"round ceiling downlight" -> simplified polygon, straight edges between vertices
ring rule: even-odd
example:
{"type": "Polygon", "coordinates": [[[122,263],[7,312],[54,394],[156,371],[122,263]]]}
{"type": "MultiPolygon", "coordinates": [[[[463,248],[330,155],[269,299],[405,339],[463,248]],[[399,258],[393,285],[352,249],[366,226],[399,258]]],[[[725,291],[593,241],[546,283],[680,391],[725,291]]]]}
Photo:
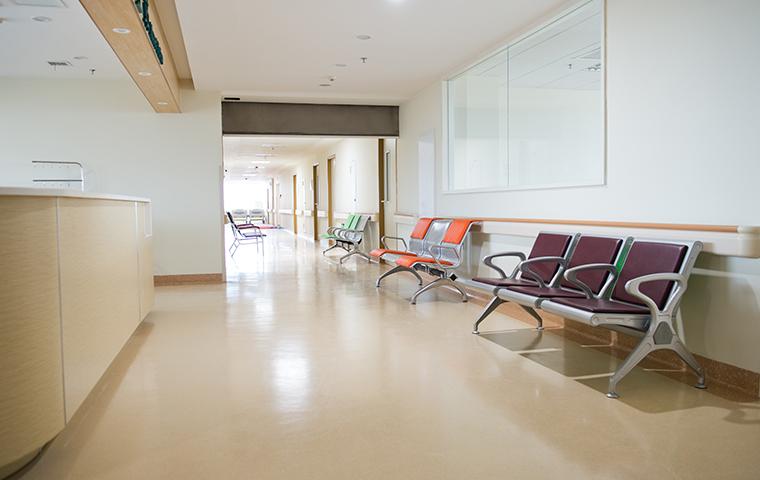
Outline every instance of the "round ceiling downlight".
{"type": "Polygon", "coordinates": [[[117,27],[119,28],[114,28],[111,30],[115,33],[122,34],[127,34],[131,33],[131,30],[127,28],[117,27]]]}

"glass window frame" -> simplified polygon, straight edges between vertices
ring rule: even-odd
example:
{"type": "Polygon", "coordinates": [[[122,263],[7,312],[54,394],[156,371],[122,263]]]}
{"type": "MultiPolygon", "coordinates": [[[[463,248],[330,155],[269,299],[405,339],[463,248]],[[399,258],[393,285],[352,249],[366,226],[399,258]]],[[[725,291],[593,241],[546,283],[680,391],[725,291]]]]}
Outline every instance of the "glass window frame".
{"type": "Polygon", "coordinates": [[[603,130],[602,135],[602,150],[600,158],[599,177],[587,182],[564,182],[529,185],[506,185],[494,187],[451,189],[451,175],[452,159],[450,155],[449,140],[449,125],[451,112],[449,102],[449,82],[456,79],[494,57],[507,52],[509,48],[528,38],[577,10],[593,2],[595,0],[584,0],[542,22],[535,27],[490,51],[473,62],[449,75],[441,82],[442,120],[442,155],[444,159],[441,178],[442,182],[442,194],[448,195],[515,191],[561,189],[587,187],[601,187],[607,185],[607,169],[608,147],[607,131],[608,127],[607,108],[607,0],[601,0],[602,13],[601,18],[602,23],[601,28],[602,33],[601,44],[602,70],[601,75],[601,110],[603,130]]]}

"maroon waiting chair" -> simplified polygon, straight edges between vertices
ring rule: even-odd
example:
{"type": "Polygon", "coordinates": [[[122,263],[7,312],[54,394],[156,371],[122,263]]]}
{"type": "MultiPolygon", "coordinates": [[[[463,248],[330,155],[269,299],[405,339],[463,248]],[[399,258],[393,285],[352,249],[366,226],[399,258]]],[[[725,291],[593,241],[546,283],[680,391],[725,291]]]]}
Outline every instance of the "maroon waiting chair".
{"type": "MultiPolygon", "coordinates": [[[[499,296],[500,291],[509,287],[522,286],[555,285],[560,279],[568,258],[572,252],[579,235],[575,234],[540,232],[537,237],[528,256],[527,261],[532,261],[540,258],[549,260],[533,263],[530,269],[522,271],[519,263],[509,275],[500,267],[493,262],[496,258],[511,257],[517,258],[521,263],[526,261],[526,255],[522,252],[517,251],[503,252],[484,257],[483,263],[499,274],[500,278],[474,277],[472,281],[493,287],[493,297],[474,324],[473,329],[473,334],[479,334],[479,325],[500,305],[506,301],[499,296]]],[[[531,308],[522,307],[537,320],[539,330],[543,329],[541,317],[531,308]]]]}
{"type": "Polygon", "coordinates": [[[559,315],[565,318],[637,336],[642,339],[610,378],[607,397],[618,398],[617,383],[651,352],[658,350],[670,350],[679,355],[698,376],[697,388],[705,388],[704,370],[679,337],[675,326],[678,310],[696,259],[702,249],[702,242],[689,242],[634,240],[620,272],[613,264],[590,264],[568,269],[564,274],[565,279],[586,293],[584,297],[555,298],[539,303],[542,310],[559,315]],[[595,271],[605,272],[614,277],[615,284],[600,296],[591,295],[592,287],[580,276],[595,271]]]}

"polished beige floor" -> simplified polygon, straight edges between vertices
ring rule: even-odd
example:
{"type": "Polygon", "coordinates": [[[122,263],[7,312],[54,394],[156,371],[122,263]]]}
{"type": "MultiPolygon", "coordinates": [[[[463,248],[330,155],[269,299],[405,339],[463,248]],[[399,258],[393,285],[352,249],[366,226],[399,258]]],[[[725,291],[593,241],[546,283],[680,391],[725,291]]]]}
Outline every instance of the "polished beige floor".
{"type": "Polygon", "coordinates": [[[229,267],[232,283],[214,286],[158,288],[156,309],[141,326],[69,426],[19,479],[486,479],[759,479],[760,471],[760,403],[735,403],[648,371],[637,370],[620,385],[621,400],[604,397],[606,378],[617,360],[551,333],[540,334],[524,323],[497,314],[483,326],[492,333],[480,337],[469,334],[479,306],[457,302],[456,295],[442,292],[423,297],[415,307],[407,302],[416,285],[411,279],[397,276],[377,291],[373,282],[381,267],[352,260],[343,268],[315,253],[314,246],[285,232],[271,232],[264,247],[244,246],[229,267]]]}

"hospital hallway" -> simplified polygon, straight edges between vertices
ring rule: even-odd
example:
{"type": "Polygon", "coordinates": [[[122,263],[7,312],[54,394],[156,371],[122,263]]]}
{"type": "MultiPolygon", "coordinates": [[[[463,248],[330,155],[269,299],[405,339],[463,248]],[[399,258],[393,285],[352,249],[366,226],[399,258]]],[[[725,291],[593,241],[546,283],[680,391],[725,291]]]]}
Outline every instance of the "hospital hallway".
{"type": "Polygon", "coordinates": [[[410,306],[409,299],[417,285],[412,275],[394,275],[376,289],[375,280],[385,267],[354,257],[341,266],[334,257],[322,257],[320,246],[284,230],[269,230],[260,245],[244,245],[227,264],[227,284],[157,287],[155,308],[134,334],[67,427],[36,460],[12,478],[35,479],[313,479],[450,479],[543,478],[614,479],[736,478],[760,468],[760,403],[732,401],[639,367],[625,379],[625,394],[616,402],[605,397],[608,375],[620,361],[600,349],[576,343],[551,330],[539,333],[527,322],[495,313],[480,336],[470,334],[471,323],[483,307],[475,302],[462,303],[456,293],[437,289],[410,306]]]}

